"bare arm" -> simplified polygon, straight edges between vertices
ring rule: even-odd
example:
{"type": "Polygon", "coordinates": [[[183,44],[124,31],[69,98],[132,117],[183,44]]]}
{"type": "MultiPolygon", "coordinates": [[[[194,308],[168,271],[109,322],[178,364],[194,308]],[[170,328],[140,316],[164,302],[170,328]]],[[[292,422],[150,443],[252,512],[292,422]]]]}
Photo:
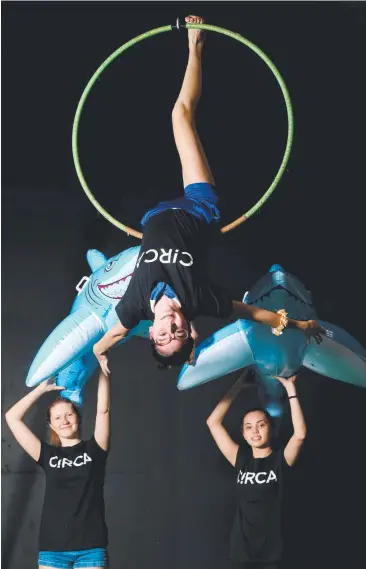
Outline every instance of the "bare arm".
{"type": "Polygon", "coordinates": [[[107,352],[115,345],[128,335],[129,330],[123,326],[119,321],[115,326],[108,331],[106,333],[93,347],[94,354],[98,360],[102,370],[105,374],[109,374],[110,372],[108,365],[108,361],[107,352]]]}
{"type": "Polygon", "coordinates": [[[29,428],[23,421],[23,418],[26,413],[41,396],[48,391],[59,390],[64,390],[63,386],[57,386],[49,380],[46,380],[39,385],[19,401],[5,413],[5,418],[10,430],[19,444],[35,461],[39,460],[41,448],[41,441],[29,428]]]}
{"type": "MultiPolygon", "coordinates": [[[[238,319],[243,319],[255,322],[277,328],[281,323],[281,316],[277,313],[266,310],[246,303],[233,300],[233,311],[232,316],[238,319]]],[[[314,336],[318,344],[321,342],[321,333],[326,332],[315,320],[301,321],[288,318],[288,322],[287,327],[290,329],[297,329],[301,330],[310,336],[314,336]]]]}
{"type": "Polygon", "coordinates": [[[297,396],[295,382],[297,376],[292,376],[291,378],[287,379],[276,377],[286,389],[288,397],[292,397],[289,400],[290,404],[291,414],[294,432],[286,446],[284,451],[284,455],[287,463],[291,466],[294,464],[297,459],[306,436],[306,424],[299,400],[297,396]]]}
{"type": "Polygon", "coordinates": [[[95,439],[98,444],[103,450],[107,451],[109,447],[110,431],[110,383],[109,376],[100,370],[99,375],[98,386],[97,405],[96,420],[94,434],[95,439]]]}
{"type": "Polygon", "coordinates": [[[222,423],[225,416],[234,400],[243,388],[248,369],[243,373],[225,396],[218,404],[209,417],[206,422],[215,441],[220,450],[233,467],[235,464],[239,445],[233,441],[222,423]]]}

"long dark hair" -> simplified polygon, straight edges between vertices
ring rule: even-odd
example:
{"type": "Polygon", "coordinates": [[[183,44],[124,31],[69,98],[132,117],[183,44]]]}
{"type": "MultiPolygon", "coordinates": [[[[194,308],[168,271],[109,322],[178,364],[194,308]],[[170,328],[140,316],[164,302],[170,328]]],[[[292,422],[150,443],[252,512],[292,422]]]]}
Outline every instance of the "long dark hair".
{"type": "Polygon", "coordinates": [[[48,426],[48,434],[51,445],[58,447],[62,446],[61,441],[59,437],[52,428],[50,424],[51,422],[51,411],[53,407],[60,403],[69,403],[74,411],[78,418],[78,425],[79,433],[80,435],[81,423],[81,416],[80,411],[76,405],[70,401],[60,396],[59,396],[48,406],[46,418],[48,426]]]}

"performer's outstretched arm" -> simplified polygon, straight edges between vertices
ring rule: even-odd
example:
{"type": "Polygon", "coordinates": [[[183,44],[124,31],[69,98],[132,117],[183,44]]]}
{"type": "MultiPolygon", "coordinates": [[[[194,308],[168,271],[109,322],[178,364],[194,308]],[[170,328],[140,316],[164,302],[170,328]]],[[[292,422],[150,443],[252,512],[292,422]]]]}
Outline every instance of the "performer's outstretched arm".
{"type": "Polygon", "coordinates": [[[110,349],[127,336],[129,330],[127,329],[119,322],[112,328],[93,346],[93,350],[94,354],[98,360],[101,368],[104,373],[108,375],[110,372],[108,365],[108,360],[107,353],[110,349]]]}
{"type": "MultiPolygon", "coordinates": [[[[239,301],[233,301],[233,316],[238,319],[243,319],[270,326],[275,329],[281,325],[282,315],[239,301]]],[[[314,337],[318,344],[322,341],[321,334],[325,333],[325,330],[315,320],[301,321],[287,318],[287,327],[301,330],[310,336],[314,337]]]]}

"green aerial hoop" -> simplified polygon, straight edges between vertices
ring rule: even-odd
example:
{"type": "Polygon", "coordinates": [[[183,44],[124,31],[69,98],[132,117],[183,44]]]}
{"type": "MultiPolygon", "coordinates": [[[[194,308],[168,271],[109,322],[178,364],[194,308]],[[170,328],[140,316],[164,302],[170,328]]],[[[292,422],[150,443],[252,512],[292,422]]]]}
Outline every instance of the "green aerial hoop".
{"type": "Polygon", "coordinates": [[[118,221],[103,208],[96,199],[87,184],[80,165],[78,149],[78,131],[81,114],[86,100],[92,88],[103,72],[117,57],[140,41],[181,27],[199,29],[216,32],[230,37],[247,46],[263,60],[271,70],[280,86],[286,105],[288,125],[287,140],[284,155],[278,171],[270,186],[258,202],[250,209],[231,223],[221,228],[221,232],[225,233],[238,226],[258,211],[274,191],[278,184],[284,172],[289,159],[292,145],[294,124],[291,100],[285,83],[277,68],[265,53],[249,40],[238,34],[223,28],[207,24],[188,24],[180,25],[178,18],[176,26],[168,25],[148,31],[130,40],[119,48],[107,58],[91,77],[82,95],[77,108],[74,120],[72,134],[72,149],[74,162],[77,174],[82,187],[87,196],[96,209],[111,223],[128,234],[141,239],[143,234],[118,221]]]}

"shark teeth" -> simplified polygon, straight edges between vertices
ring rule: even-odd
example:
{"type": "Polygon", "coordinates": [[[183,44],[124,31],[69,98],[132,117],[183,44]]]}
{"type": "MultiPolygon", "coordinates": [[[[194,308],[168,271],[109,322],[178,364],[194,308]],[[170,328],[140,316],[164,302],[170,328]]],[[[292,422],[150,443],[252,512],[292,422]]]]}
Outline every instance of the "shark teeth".
{"type": "MultiPolygon", "coordinates": [[[[277,291],[285,291],[291,299],[293,298],[300,303],[313,308],[313,304],[304,298],[301,298],[301,293],[297,293],[293,292],[288,288],[282,285],[277,285],[276,287],[272,287],[265,292],[260,295],[252,300],[247,300],[247,304],[252,304],[256,302],[263,301],[265,297],[271,298],[272,294],[277,291]]],[[[247,298],[254,293],[249,292],[247,298]]]]}
{"type": "Polygon", "coordinates": [[[133,273],[130,274],[115,281],[111,283],[105,284],[98,284],[97,286],[100,292],[105,296],[112,299],[119,299],[123,298],[133,274],[133,273]]]}

